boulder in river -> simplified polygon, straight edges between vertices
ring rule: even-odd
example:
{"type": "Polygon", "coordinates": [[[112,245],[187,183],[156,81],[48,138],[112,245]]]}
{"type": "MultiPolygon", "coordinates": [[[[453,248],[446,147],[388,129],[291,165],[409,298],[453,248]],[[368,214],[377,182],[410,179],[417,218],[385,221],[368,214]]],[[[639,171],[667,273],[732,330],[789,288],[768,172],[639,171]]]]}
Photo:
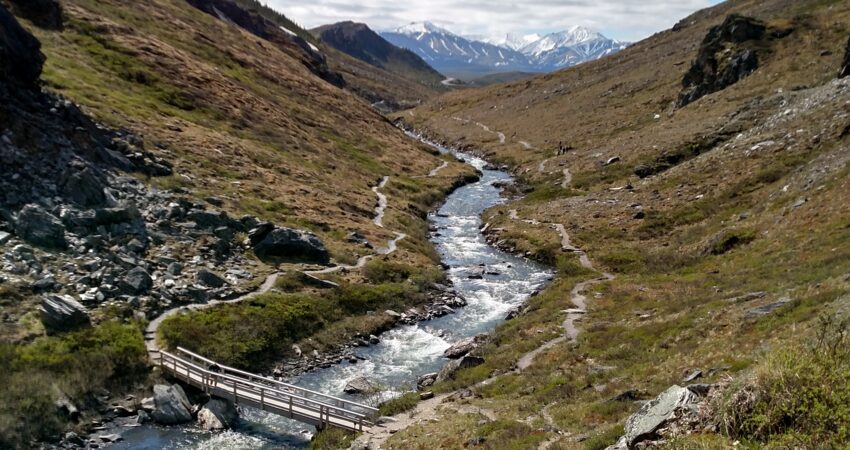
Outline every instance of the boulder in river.
{"type": "MultiPolygon", "coordinates": [[[[254,252],[260,259],[283,259],[322,264],[328,264],[330,260],[330,255],[323,243],[318,237],[307,231],[288,228],[276,228],[269,232],[254,245],[254,252]]],[[[256,239],[248,237],[252,242],[256,239]]]]}
{"type": "Polygon", "coordinates": [[[41,247],[56,249],[63,249],[67,247],[67,241],[65,237],[65,228],[61,221],[49,213],[39,205],[33,204],[29,204],[24,206],[17,216],[15,222],[15,232],[19,237],[28,242],[41,247]]]}
{"type": "Polygon", "coordinates": [[[376,386],[370,381],[364,377],[358,377],[348,382],[343,389],[345,393],[350,394],[361,394],[373,392],[376,390],[376,386]]]}
{"type": "Polygon", "coordinates": [[[444,352],[443,356],[450,359],[457,359],[462,357],[476,348],[487,339],[488,335],[489,334],[483,333],[476,336],[470,337],[457,342],[447,349],[444,352]]]}
{"type": "Polygon", "coordinates": [[[155,422],[162,425],[172,425],[186,423],[192,421],[192,416],[191,412],[192,406],[183,390],[179,385],[175,384],[170,386],[166,385],[154,385],[154,397],[155,407],[151,414],[155,422]]]}
{"type": "Polygon", "coordinates": [[[210,400],[202,406],[197,415],[197,422],[199,427],[205,430],[222,430],[232,428],[238,420],[238,414],[236,408],[232,402],[228,400],[215,398],[210,400]]]}
{"type": "Polygon", "coordinates": [[[68,331],[91,324],[87,309],[81,304],[71,297],[66,295],[48,295],[43,298],[39,309],[42,323],[49,332],[61,332],[68,331]]]}

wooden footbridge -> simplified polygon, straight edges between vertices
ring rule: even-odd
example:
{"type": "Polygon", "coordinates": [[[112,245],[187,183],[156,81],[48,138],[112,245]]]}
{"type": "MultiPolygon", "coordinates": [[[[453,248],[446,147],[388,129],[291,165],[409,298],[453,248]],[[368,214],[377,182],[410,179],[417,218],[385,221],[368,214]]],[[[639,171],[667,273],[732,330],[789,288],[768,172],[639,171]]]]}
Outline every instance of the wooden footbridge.
{"type": "Polygon", "coordinates": [[[216,397],[232,399],[235,404],[249,406],[313,425],[320,429],[329,426],[355,431],[361,431],[373,425],[371,419],[377,416],[378,410],[372,407],[306,389],[222,365],[180,347],[174,354],[159,350],[157,363],[165,373],[196,387],[216,397]]]}

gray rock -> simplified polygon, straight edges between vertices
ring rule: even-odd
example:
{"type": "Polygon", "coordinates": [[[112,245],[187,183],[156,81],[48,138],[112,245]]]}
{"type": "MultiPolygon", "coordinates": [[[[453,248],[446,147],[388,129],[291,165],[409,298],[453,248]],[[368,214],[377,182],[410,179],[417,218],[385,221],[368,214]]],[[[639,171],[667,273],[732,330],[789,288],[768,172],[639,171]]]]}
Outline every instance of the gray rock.
{"type": "Polygon", "coordinates": [[[224,286],[228,283],[222,277],[215,273],[205,269],[202,269],[196,273],[196,280],[203,285],[213,288],[219,288],[224,286]]]}
{"type": "Polygon", "coordinates": [[[420,376],[417,381],[417,390],[421,390],[434,384],[439,373],[434,373],[430,373],[420,376]]]}
{"type": "Polygon", "coordinates": [[[487,339],[488,334],[480,334],[476,336],[467,338],[457,342],[447,349],[444,352],[443,356],[450,359],[457,359],[462,357],[476,348],[487,339]]]}
{"type": "Polygon", "coordinates": [[[146,270],[141,267],[137,267],[127,272],[121,281],[121,286],[124,291],[132,295],[135,294],[143,294],[151,290],[153,286],[153,280],[146,270]]]}
{"type": "Polygon", "coordinates": [[[753,319],[770,314],[781,308],[786,305],[792,302],[790,298],[785,297],[778,300],[778,301],[750,309],[745,315],[745,319],[753,319]]]}
{"type": "Polygon", "coordinates": [[[166,272],[167,270],[167,273],[173,276],[178,276],[181,274],[183,267],[179,262],[171,262],[167,267],[166,272]]]}
{"type": "Polygon", "coordinates": [[[0,245],[4,245],[10,241],[12,236],[10,233],[4,231],[0,231],[0,245]]]}
{"type": "Polygon", "coordinates": [[[625,424],[625,432],[624,436],[625,444],[630,448],[639,442],[652,436],[655,431],[671,419],[678,408],[691,408],[695,406],[699,397],[689,389],[674,385],[654,399],[643,405],[640,410],[628,418],[625,424]]]}
{"type": "Polygon", "coordinates": [[[197,415],[197,422],[199,427],[205,430],[222,430],[232,428],[238,420],[238,414],[234,405],[231,401],[217,398],[209,401],[200,409],[197,415]]]}
{"type": "Polygon", "coordinates": [[[68,245],[65,235],[65,228],[61,221],[49,213],[40,206],[33,204],[28,204],[17,214],[15,225],[15,233],[22,239],[35,245],[47,248],[58,249],[65,249],[68,245]]]}
{"type": "Polygon", "coordinates": [[[99,435],[98,437],[101,441],[109,443],[117,442],[122,440],[123,438],[118,434],[112,433],[114,434],[99,435]]]}
{"type": "Polygon", "coordinates": [[[152,412],[156,407],[155,398],[153,397],[145,397],[147,398],[143,398],[140,405],[143,411],[152,412]]]}
{"type": "Polygon", "coordinates": [[[459,359],[453,360],[446,364],[440,371],[435,381],[440,382],[453,379],[457,371],[468,368],[475,367],[484,363],[484,359],[480,357],[466,355],[459,359]]]}
{"type": "Polygon", "coordinates": [[[164,425],[172,425],[186,423],[192,421],[192,416],[191,412],[192,406],[183,390],[180,386],[175,384],[171,386],[165,385],[154,385],[154,397],[155,407],[152,413],[152,418],[156,423],[164,425]]]}
{"type": "Polygon", "coordinates": [[[41,320],[47,330],[53,332],[63,332],[90,325],[90,321],[89,314],[86,308],[72,297],[65,295],[48,295],[43,297],[41,305],[39,309],[41,320]]]}
{"type": "Polygon", "coordinates": [[[683,380],[684,384],[695,380],[703,376],[703,374],[702,370],[696,369],[695,369],[686,376],[683,380]]]}
{"type": "Polygon", "coordinates": [[[78,170],[69,171],[60,183],[62,190],[63,196],[72,202],[80,206],[85,207],[101,206],[105,203],[106,199],[104,192],[105,183],[97,176],[91,168],[87,167],[83,167],[78,170]]]}
{"type": "Polygon", "coordinates": [[[141,220],[141,214],[135,206],[131,205],[122,205],[122,206],[111,208],[103,208],[95,210],[94,220],[99,225],[106,225],[130,222],[141,220]]]}
{"type": "Polygon", "coordinates": [[[330,260],[330,255],[323,243],[317,236],[306,231],[287,228],[276,228],[271,231],[254,246],[254,252],[261,259],[273,258],[323,264],[328,264],[330,260]]]}
{"type": "Polygon", "coordinates": [[[258,224],[254,227],[250,229],[248,233],[248,237],[250,245],[254,246],[260,243],[275,227],[272,223],[268,222],[263,222],[258,224]]]}
{"type": "Polygon", "coordinates": [[[343,391],[348,394],[360,394],[373,392],[376,390],[376,386],[370,381],[364,377],[359,377],[353,379],[346,384],[343,391]]]}

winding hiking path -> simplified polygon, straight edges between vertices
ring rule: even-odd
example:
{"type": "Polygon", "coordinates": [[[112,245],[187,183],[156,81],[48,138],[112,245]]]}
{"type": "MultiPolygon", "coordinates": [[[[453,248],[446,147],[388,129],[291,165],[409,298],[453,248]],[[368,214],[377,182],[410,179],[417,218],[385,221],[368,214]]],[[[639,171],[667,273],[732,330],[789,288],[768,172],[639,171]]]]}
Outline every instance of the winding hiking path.
{"type": "Polygon", "coordinates": [[[386,176],[381,179],[380,183],[372,188],[372,190],[376,195],[378,199],[378,202],[375,208],[375,216],[373,220],[373,223],[378,226],[383,228],[383,219],[385,211],[388,205],[388,201],[386,195],[380,192],[380,189],[384,188],[389,180],[389,176],[386,176]]]}
{"type": "MultiPolygon", "coordinates": [[[[228,300],[211,300],[205,303],[185,305],[169,309],[165,311],[151,321],[146,328],[144,334],[145,344],[149,357],[153,361],[157,360],[161,348],[156,338],[159,327],[167,318],[184,311],[198,311],[224,304],[238,303],[266,293],[273,289],[279,277],[283,272],[274,272],[266,277],[264,281],[256,290],[236,298],[228,300]]],[[[339,265],[319,270],[303,272],[312,276],[362,268],[370,259],[376,256],[390,254],[396,251],[398,242],[406,238],[406,233],[394,232],[396,237],[388,242],[386,247],[375,249],[375,254],[360,257],[355,265],[339,265]]],[[[389,180],[390,176],[384,176],[378,185],[372,188],[378,199],[378,203],[375,210],[374,224],[383,228],[383,217],[388,204],[387,196],[379,190],[385,187],[389,180]]]]}
{"type": "Polygon", "coordinates": [[[439,166],[437,168],[433,169],[429,172],[428,177],[435,177],[442,169],[446,168],[449,164],[447,161],[443,161],[443,163],[439,166]]]}
{"type": "MultiPolygon", "coordinates": [[[[564,334],[546,342],[537,348],[522,355],[518,361],[515,368],[507,373],[518,373],[528,368],[539,354],[563,342],[575,342],[580,331],[574,323],[586,314],[587,299],[585,292],[589,286],[612,280],[614,275],[602,271],[600,276],[583,281],[575,285],[571,291],[570,300],[574,307],[563,311],[568,316],[562,323],[564,334]]],[[[358,438],[358,442],[368,443],[369,447],[380,449],[391,436],[407,427],[437,419],[444,402],[454,393],[444,393],[427,400],[420,401],[413,410],[393,416],[390,420],[366,430],[362,436],[358,438]]],[[[559,223],[549,223],[548,225],[558,232],[561,238],[561,247],[563,251],[577,254],[582,267],[598,272],[585,251],[573,245],[564,225],[559,223]]],[[[554,425],[554,420],[548,412],[549,405],[540,412],[544,421],[555,435],[539,444],[538,449],[542,450],[563,437],[563,432],[554,425]]],[[[539,221],[531,219],[521,219],[516,208],[508,211],[511,219],[534,225],[541,225],[539,221]]],[[[471,386],[475,388],[492,383],[502,375],[495,375],[471,386]]]]}

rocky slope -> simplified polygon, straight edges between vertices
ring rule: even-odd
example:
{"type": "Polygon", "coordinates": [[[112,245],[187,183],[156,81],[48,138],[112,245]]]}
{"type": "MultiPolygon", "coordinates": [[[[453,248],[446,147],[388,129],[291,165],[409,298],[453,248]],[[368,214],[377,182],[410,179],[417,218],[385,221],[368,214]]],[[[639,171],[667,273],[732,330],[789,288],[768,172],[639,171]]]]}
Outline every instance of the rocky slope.
{"type": "Polygon", "coordinates": [[[316,28],[310,31],[326,44],[340,51],[365,62],[428,86],[437,87],[445,77],[431,67],[412,51],[399,48],[391,44],[385,40],[366,25],[348,21],[316,28]]]}
{"type": "MultiPolygon", "coordinates": [[[[226,22],[179,0],[143,2],[73,0],[41,3],[12,2],[22,25],[0,4],[0,223],[0,277],[2,388],[5,401],[0,410],[0,448],[31,447],[42,441],[57,441],[69,427],[84,431],[108,419],[144,410],[127,392],[142,392],[152,379],[140,328],[163,311],[177,306],[232,298],[253,290],[273,270],[296,275],[305,270],[350,262],[375,253],[368,241],[384,243],[406,233],[397,250],[380,258],[380,263],[438,271],[437,262],[426,242],[425,212],[470,171],[457,162],[445,162],[407,137],[355,95],[338,87],[341,79],[309,41],[284,33],[251,15],[226,22]],[[388,200],[381,226],[372,223],[375,197],[372,187],[390,175],[393,181],[381,189],[388,200]],[[421,176],[445,164],[440,177],[421,176]],[[43,21],[61,11],[62,23],[43,21]]],[[[370,289],[370,281],[354,269],[331,276],[337,281],[370,289]]],[[[295,280],[286,286],[288,292],[305,292],[317,305],[327,293],[295,280]]],[[[311,331],[333,328],[335,319],[351,319],[355,312],[320,318],[311,331]]],[[[335,344],[352,338],[347,328],[322,342],[335,344]]],[[[275,293],[264,299],[268,305],[289,304],[285,294],[275,293]]],[[[79,435],[66,435],[69,445],[80,445],[79,435]]]]}
{"type": "Polygon", "coordinates": [[[468,381],[450,386],[456,388],[508,370],[528,350],[558,335],[568,291],[585,278],[572,253],[562,251],[551,223],[563,224],[574,242],[600,267],[618,278],[587,289],[588,307],[576,345],[559,345],[542,352],[528,369],[475,388],[466,410],[489,410],[491,416],[450,414],[392,436],[387,448],[427,448],[423,436],[448,448],[481,441],[528,448],[551,445],[600,448],[612,444],[625,432],[628,447],[663,445],[668,438],[688,448],[728,448],[738,438],[759,447],[794,442],[809,448],[836,446],[843,436],[812,417],[819,404],[841,404],[843,394],[807,389],[847,373],[844,362],[832,364],[833,371],[797,384],[815,399],[781,420],[772,415],[797,401],[774,391],[798,369],[781,354],[818,354],[819,316],[831,317],[845,309],[848,294],[850,209],[843,199],[848,186],[847,78],[835,78],[843,71],[850,9],[842,2],[738,0],[698,12],[678,24],[611,57],[560,72],[504,85],[447,94],[398,118],[454,145],[478,149],[492,160],[510,165],[521,180],[515,191],[529,193],[523,200],[485,214],[493,243],[558,264],[562,278],[534,300],[524,314],[499,331],[483,365],[467,373],[468,381]],[[625,420],[640,408],[635,402],[653,398],[675,384],[703,383],[718,391],[672,389],[667,397],[688,396],[679,406],[702,415],[682,415],[675,402],[664,400],[653,425],[640,416],[625,420]]]}

